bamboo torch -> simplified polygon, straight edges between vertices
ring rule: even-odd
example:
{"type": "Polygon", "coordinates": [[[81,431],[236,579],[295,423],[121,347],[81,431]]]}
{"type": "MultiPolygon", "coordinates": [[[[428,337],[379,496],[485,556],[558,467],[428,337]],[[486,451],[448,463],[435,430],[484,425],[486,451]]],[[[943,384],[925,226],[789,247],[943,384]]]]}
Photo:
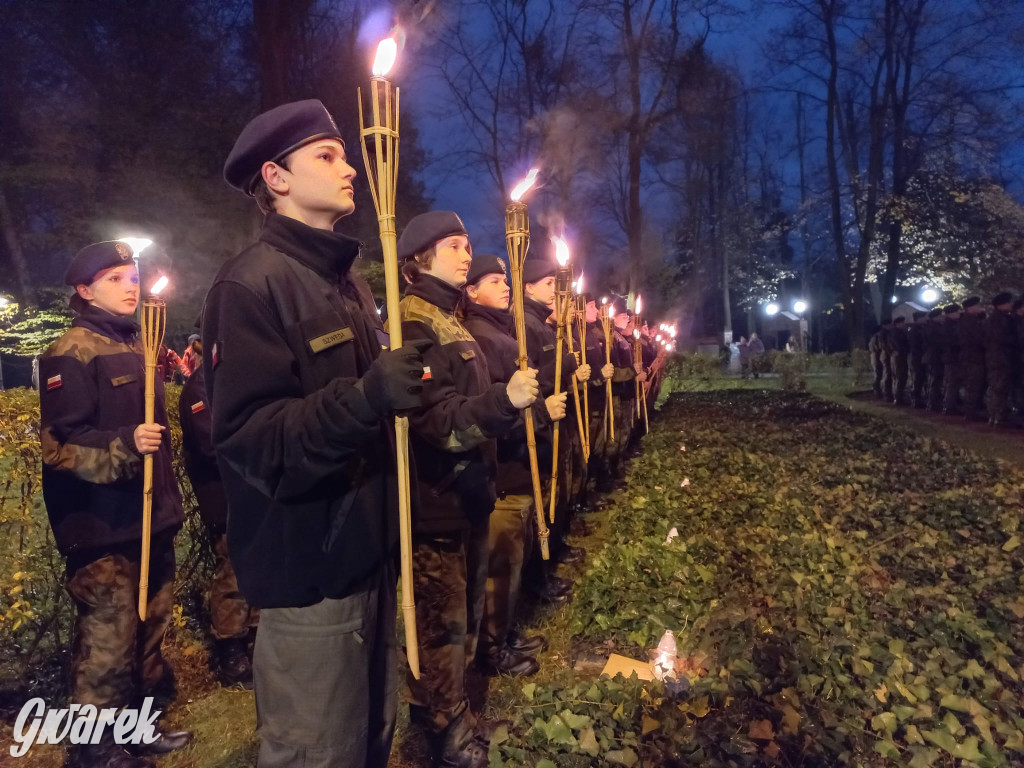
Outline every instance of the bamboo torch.
{"type": "MultiPolygon", "coordinates": [[[[611,327],[615,314],[614,305],[608,305],[605,310],[606,297],[602,301],[601,321],[605,338],[606,364],[611,364],[611,327]]],[[[613,393],[612,379],[607,379],[606,384],[606,412],[610,441],[615,443],[614,424],[613,393]]]]}
{"type": "MultiPolygon", "coordinates": [[[[586,302],[583,293],[583,275],[582,270],[576,286],[576,310],[575,315],[579,332],[580,354],[583,362],[587,363],[586,354],[586,302]]],[[[585,460],[589,461],[590,453],[590,427],[589,404],[589,387],[585,382],[583,386],[583,430],[582,434],[585,460]]]]}
{"type": "MultiPolygon", "coordinates": [[[[555,279],[555,313],[557,332],[556,337],[554,395],[560,394],[563,346],[566,326],[566,312],[568,308],[570,273],[568,268],[569,254],[568,246],[564,239],[555,238],[557,267],[555,279]]],[[[554,524],[557,494],[559,431],[560,421],[553,424],[553,451],[551,481],[549,504],[549,518],[554,524]]]]}
{"type": "MultiPolygon", "coordinates": [[[[377,214],[385,271],[389,341],[391,350],[402,346],[395,210],[398,169],[399,119],[399,89],[395,88],[392,100],[392,84],[386,77],[397,56],[397,42],[393,36],[380,41],[373,66],[370,93],[372,123],[367,127],[364,121],[361,89],[357,89],[361,147],[369,185],[377,214]],[[371,142],[373,146],[372,162],[370,148],[371,142]]],[[[412,567],[411,511],[408,446],[408,419],[403,416],[395,416],[397,481],[398,485],[402,609],[408,662],[413,677],[419,680],[420,674],[412,567]]]]}
{"type": "MultiPolygon", "coordinates": [[[[536,180],[538,169],[532,169],[526,178],[513,189],[510,202],[505,209],[506,243],[509,256],[512,281],[512,307],[518,347],[518,362],[521,372],[528,369],[528,360],[525,322],[523,268],[530,241],[528,208],[521,198],[536,180]]],[[[546,525],[536,446],[535,428],[532,407],[526,407],[523,411],[532,480],[539,541],[543,560],[549,560],[549,531],[546,525]]]]}
{"type": "MultiPolygon", "coordinates": [[[[636,362],[642,366],[643,362],[641,340],[640,342],[642,322],[642,297],[638,294],[636,299],[635,308],[635,350],[636,362]]],[[[643,383],[638,381],[637,402],[637,416],[641,416],[641,407],[645,425],[645,434],[649,433],[646,398],[647,387],[643,383]]]]}
{"type": "MultiPolygon", "coordinates": [[[[162,276],[152,287],[149,294],[142,300],[141,331],[145,368],[144,417],[146,425],[155,423],[155,376],[159,352],[162,345],[166,326],[166,302],[157,296],[168,284],[167,276],[162,276]]],[[[141,621],[145,621],[147,616],[153,492],[153,454],[146,454],[143,458],[143,489],[142,540],[138,605],[138,613],[141,621]]]]}
{"type": "MultiPolygon", "coordinates": [[[[573,326],[576,321],[576,313],[577,303],[574,295],[575,283],[571,283],[571,290],[563,297],[564,311],[566,318],[566,338],[568,345],[568,350],[575,360],[578,368],[581,363],[581,358],[585,353],[585,347],[581,346],[579,352],[574,348],[573,331],[573,326]]],[[[572,382],[574,403],[579,433],[585,461],[589,461],[589,451],[585,441],[584,422],[578,381],[573,375],[572,382]]]]}

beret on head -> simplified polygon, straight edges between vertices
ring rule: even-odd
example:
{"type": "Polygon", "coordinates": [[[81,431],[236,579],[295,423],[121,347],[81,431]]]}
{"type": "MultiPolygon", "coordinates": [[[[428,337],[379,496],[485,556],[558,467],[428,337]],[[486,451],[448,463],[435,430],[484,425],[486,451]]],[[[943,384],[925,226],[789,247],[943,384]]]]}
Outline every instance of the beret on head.
{"type": "Polygon", "coordinates": [[[65,272],[64,280],[67,285],[74,286],[82,284],[88,285],[92,283],[96,274],[103,270],[132,263],[133,251],[129,244],[119,241],[104,241],[87,246],[78,252],[65,272]]]}
{"type": "Polygon", "coordinates": [[[397,253],[400,260],[408,259],[421,252],[426,250],[443,238],[455,235],[469,236],[459,215],[451,211],[432,211],[414,217],[405,227],[397,243],[397,253]]]}
{"type": "Polygon", "coordinates": [[[895,318],[893,322],[894,325],[899,325],[904,324],[906,323],[906,319],[903,315],[899,317],[895,318]]]}
{"type": "Polygon", "coordinates": [[[913,320],[918,320],[927,317],[928,313],[924,311],[913,311],[912,316],[913,320]]]}
{"type": "Polygon", "coordinates": [[[489,275],[496,274],[506,275],[506,267],[504,261],[496,255],[488,254],[481,254],[473,257],[469,271],[467,275],[467,285],[471,285],[476,283],[480,280],[489,275]]]}
{"type": "Polygon", "coordinates": [[[955,303],[951,303],[943,308],[944,314],[951,314],[962,311],[960,305],[955,303]]]}
{"type": "Polygon", "coordinates": [[[310,142],[325,138],[336,139],[344,143],[334,120],[321,101],[316,98],[281,105],[259,115],[249,122],[241,132],[226,161],[223,172],[225,179],[230,186],[250,195],[265,163],[279,161],[292,152],[310,142]]]}
{"type": "Polygon", "coordinates": [[[943,309],[940,307],[936,307],[928,312],[928,318],[935,318],[939,317],[943,315],[943,309]]]}
{"type": "Polygon", "coordinates": [[[1007,292],[1003,292],[995,296],[992,300],[992,305],[997,307],[1005,304],[1009,304],[1013,302],[1013,295],[1007,292]]]}
{"type": "Polygon", "coordinates": [[[962,305],[964,309],[972,307],[981,303],[981,299],[977,296],[973,296],[964,300],[962,305]]]}
{"type": "Polygon", "coordinates": [[[523,284],[536,283],[548,277],[555,275],[558,269],[558,264],[555,260],[550,260],[544,257],[536,256],[538,257],[528,258],[523,262],[523,284]]]}
{"type": "Polygon", "coordinates": [[[199,334],[192,334],[188,337],[187,344],[190,345],[194,342],[200,340],[200,338],[199,334]]]}

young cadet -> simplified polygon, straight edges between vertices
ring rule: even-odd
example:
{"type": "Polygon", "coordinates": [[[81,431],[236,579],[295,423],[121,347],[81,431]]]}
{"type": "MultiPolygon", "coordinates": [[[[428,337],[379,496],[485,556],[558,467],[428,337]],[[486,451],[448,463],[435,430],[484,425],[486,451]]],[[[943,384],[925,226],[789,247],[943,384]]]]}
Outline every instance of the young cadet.
{"type": "Polygon", "coordinates": [[[395,726],[397,685],[395,645],[397,514],[392,416],[421,404],[423,362],[413,346],[381,351],[386,342],[368,285],[351,270],[360,241],[333,231],[337,221],[354,211],[352,168],[334,120],[317,99],[281,105],[255,118],[242,131],[224,166],[226,182],[254,198],[266,217],[257,241],[221,267],[207,296],[203,315],[204,369],[212,419],[212,437],[228,500],[227,543],[242,594],[261,611],[253,662],[260,739],[259,766],[386,766],[395,726]]]}
{"type": "Polygon", "coordinates": [[[252,668],[248,649],[250,634],[254,632],[258,622],[258,611],[248,604],[239,589],[237,579],[229,557],[226,531],[228,506],[213,447],[211,433],[212,419],[205,388],[205,372],[199,357],[199,364],[184,384],[179,401],[179,417],[182,433],[182,451],[185,467],[198,504],[200,516],[208,532],[214,553],[214,573],[210,587],[209,606],[212,634],[215,640],[213,659],[216,672],[221,683],[226,686],[240,684],[247,688],[252,688],[252,668]]]}
{"type": "MultiPolygon", "coordinates": [[[[553,395],[555,387],[557,331],[554,323],[555,285],[557,263],[542,257],[526,258],[523,266],[524,304],[528,354],[538,365],[538,379],[543,397],[553,395]]],[[[550,527],[550,544],[552,558],[564,563],[574,563],[582,560],[586,552],[563,541],[568,529],[568,503],[571,485],[573,434],[576,423],[574,418],[564,418],[560,426],[558,463],[559,467],[555,520],[550,527]]],[[[591,369],[585,364],[577,368],[575,359],[563,347],[560,392],[567,393],[572,385],[572,378],[578,374],[579,381],[587,381],[591,369]]],[[[556,597],[560,594],[568,594],[574,584],[571,580],[559,578],[548,571],[541,597],[556,597]]],[[[541,471],[549,476],[552,461],[541,457],[541,471]]],[[[531,573],[531,581],[538,582],[540,574],[534,569],[531,573]]]]}
{"type": "MultiPolygon", "coordinates": [[[[488,673],[531,675],[539,670],[539,663],[531,656],[547,645],[543,636],[521,637],[512,629],[519,597],[524,563],[531,554],[536,537],[533,485],[524,423],[518,423],[516,428],[497,440],[497,496],[489,527],[489,551],[485,606],[477,655],[488,673]]],[[[464,324],[483,352],[493,384],[505,382],[518,370],[518,346],[514,329],[514,319],[509,310],[509,291],[504,262],[495,255],[478,255],[473,258],[465,289],[468,300],[464,307],[464,324]]],[[[564,393],[533,404],[534,420],[540,439],[550,439],[548,426],[551,420],[564,418],[566,397],[564,393]]]]}
{"type": "Polygon", "coordinates": [[[636,422],[636,379],[641,378],[642,373],[635,361],[632,331],[633,327],[633,316],[625,307],[625,297],[616,297],[616,313],[613,324],[612,333],[613,350],[612,359],[616,370],[613,376],[613,392],[616,440],[616,461],[620,460],[629,448],[636,422]]]}
{"type": "Polygon", "coordinates": [[[487,765],[487,730],[470,708],[465,685],[465,670],[475,657],[487,576],[489,517],[495,503],[496,438],[512,429],[520,419],[520,410],[532,404],[537,396],[536,371],[514,372],[507,383],[493,383],[479,346],[456,316],[471,263],[471,245],[465,228],[456,213],[437,210],[412,218],[398,241],[398,253],[408,285],[400,306],[403,338],[431,343],[424,355],[424,405],[410,413],[411,451],[416,469],[413,497],[413,556],[421,679],[408,678],[411,720],[426,730],[435,760],[447,768],[482,768],[487,765]]]}
{"type": "Polygon", "coordinates": [[[595,479],[595,489],[602,493],[610,490],[612,478],[606,460],[608,435],[606,408],[607,391],[606,382],[614,375],[614,365],[607,362],[603,326],[600,320],[599,310],[594,297],[588,294],[586,298],[586,360],[593,371],[599,371],[598,375],[592,376],[588,383],[589,388],[590,456],[589,476],[595,479]]]}
{"type": "MultiPolygon", "coordinates": [[[[134,317],[139,298],[139,281],[130,246],[121,242],[100,242],[84,248],[74,258],[65,275],[65,282],[76,290],[70,304],[75,313],[72,328],[50,346],[39,360],[43,495],[57,547],[66,558],[66,588],[76,607],[71,664],[71,703],[105,709],[139,706],[137,696],[173,696],[173,673],[161,654],[161,644],[171,619],[175,565],[173,539],[185,519],[171,461],[171,447],[162,381],[156,380],[155,424],[144,424],[144,358],[134,317]],[[141,623],[137,613],[142,538],[143,458],[153,455],[153,507],[147,619],[141,623]]],[[[128,754],[114,742],[113,727],[104,728],[100,743],[77,747],[77,765],[84,767],[140,768],[153,765],[148,759],[128,754]]],[[[132,747],[136,754],[162,754],[185,746],[192,736],[185,732],[164,733],[153,745],[132,747]]]]}

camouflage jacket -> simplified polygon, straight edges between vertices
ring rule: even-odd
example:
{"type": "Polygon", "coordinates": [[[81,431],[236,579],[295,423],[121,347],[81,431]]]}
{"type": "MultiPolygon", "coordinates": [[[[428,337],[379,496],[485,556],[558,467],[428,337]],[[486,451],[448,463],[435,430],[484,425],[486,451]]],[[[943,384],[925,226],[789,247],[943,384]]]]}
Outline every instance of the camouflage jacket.
{"type": "Polygon", "coordinates": [[[413,526],[420,533],[444,533],[462,530],[473,520],[487,519],[496,498],[496,438],[514,428],[521,415],[508,399],[505,383],[492,383],[487,363],[477,342],[455,315],[463,292],[430,275],[422,275],[408,286],[400,306],[404,342],[427,339],[434,343],[423,352],[426,405],[409,414],[412,452],[415,460],[415,482],[413,492],[413,526]]]}
{"type": "MultiPolygon", "coordinates": [[[[145,361],[132,317],[120,317],[89,306],[74,319],[71,329],[49,347],[40,359],[40,388],[43,497],[58,548],[66,556],[142,539],[143,461],[134,444],[134,431],[144,420],[145,361]]],[[[183,521],[181,501],[173,470],[170,433],[166,431],[161,448],[153,456],[152,533],[179,528],[183,521]]],[[[156,380],[155,422],[167,426],[163,382],[156,380]]]]}

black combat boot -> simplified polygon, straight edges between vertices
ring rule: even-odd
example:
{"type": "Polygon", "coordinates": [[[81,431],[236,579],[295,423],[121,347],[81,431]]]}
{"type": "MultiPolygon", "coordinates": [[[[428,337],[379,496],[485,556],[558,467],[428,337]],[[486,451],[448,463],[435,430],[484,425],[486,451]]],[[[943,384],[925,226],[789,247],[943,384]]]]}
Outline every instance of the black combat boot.
{"type": "Polygon", "coordinates": [[[508,633],[507,645],[510,649],[518,653],[534,655],[539,652],[548,648],[548,639],[543,635],[536,635],[530,636],[520,635],[517,631],[513,630],[508,633]]]}
{"type": "Polygon", "coordinates": [[[92,744],[75,746],[70,749],[68,758],[65,764],[65,768],[154,768],[154,763],[146,758],[133,756],[128,753],[119,745],[115,743],[112,729],[114,724],[108,724],[105,728],[102,736],[98,744],[92,744]]]}
{"type": "Polygon", "coordinates": [[[253,688],[253,673],[251,661],[248,654],[246,638],[233,638],[217,641],[215,647],[216,674],[222,686],[227,687],[238,685],[249,691],[253,688]]]}
{"type": "Polygon", "coordinates": [[[527,677],[534,675],[539,671],[540,664],[533,656],[511,650],[507,645],[495,656],[490,656],[481,663],[482,670],[489,676],[498,676],[505,674],[514,676],[527,677]]]}

